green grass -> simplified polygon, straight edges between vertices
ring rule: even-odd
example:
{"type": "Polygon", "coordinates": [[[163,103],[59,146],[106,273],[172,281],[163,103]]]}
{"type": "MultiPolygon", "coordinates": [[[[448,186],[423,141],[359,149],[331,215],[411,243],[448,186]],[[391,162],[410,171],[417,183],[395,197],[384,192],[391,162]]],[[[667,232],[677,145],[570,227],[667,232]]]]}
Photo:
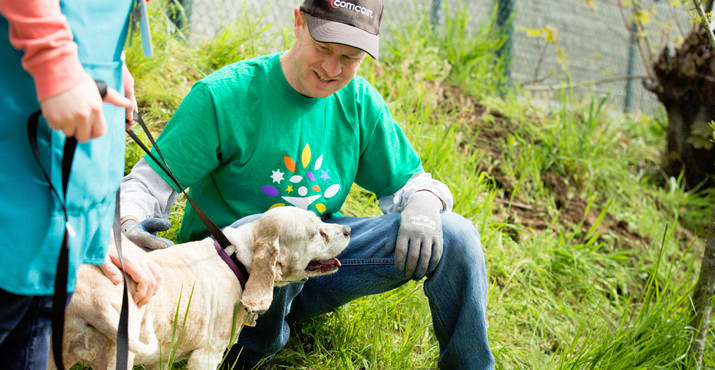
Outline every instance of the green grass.
{"type": "MultiPolygon", "coordinates": [[[[359,72],[378,88],[423,160],[425,169],[450,187],[455,198],[455,210],[474,222],[481,234],[490,281],[488,318],[490,343],[498,368],[691,368],[691,359],[685,355],[693,342],[691,291],[702,254],[704,225],[708,222],[715,197],[713,190],[684,191],[678,179],[666,178],[658,168],[665,138],[663,114],[652,116],[618,114],[597,95],[580,102],[564,90],[559,108],[548,110],[534,108],[519,90],[498,94],[501,83],[500,63],[493,52],[502,42],[492,34],[489,18],[475,35],[465,35],[465,19],[458,17],[447,21],[447,32],[431,36],[425,23],[403,28],[390,44],[384,45],[380,63],[367,59],[359,72]],[[579,216],[569,223],[567,209],[558,204],[563,199],[582,199],[594,217],[579,216]],[[556,193],[541,177],[548,172],[563,180],[567,194],[556,193]],[[614,230],[615,219],[638,237],[629,237],[614,230]],[[495,176],[497,168],[510,183],[507,187],[495,176]],[[489,131],[501,132],[499,137],[485,140],[489,131]],[[527,221],[542,220],[543,228],[536,228],[527,221]],[[532,211],[518,212],[519,204],[526,204],[532,211]]],[[[395,369],[435,367],[439,353],[421,283],[415,282],[381,295],[361,298],[331,313],[297,325],[286,348],[276,356],[277,367],[321,369],[395,369]]],[[[225,64],[276,50],[270,48],[277,37],[286,46],[292,42],[286,28],[260,29],[256,20],[244,20],[214,38],[189,46],[171,32],[158,3],[151,2],[157,57],[143,59],[137,40],[128,51],[128,63],[134,75],[142,114],[157,135],[194,82],[225,64]]],[[[341,212],[347,215],[375,215],[380,213],[373,195],[355,186],[341,212]]],[[[705,368],[715,368],[715,338],[710,330],[704,360],[705,368]]],[[[127,170],[141,155],[135,144],[127,144],[127,170]]],[[[182,215],[183,202],[178,203],[172,215],[173,227],[168,236],[174,236],[182,215]]]]}

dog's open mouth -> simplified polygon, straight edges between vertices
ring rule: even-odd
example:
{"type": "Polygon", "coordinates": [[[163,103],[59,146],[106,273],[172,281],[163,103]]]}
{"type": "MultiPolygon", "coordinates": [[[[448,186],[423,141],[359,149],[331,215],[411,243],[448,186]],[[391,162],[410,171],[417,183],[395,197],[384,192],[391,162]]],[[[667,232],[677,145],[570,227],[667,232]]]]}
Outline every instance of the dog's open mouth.
{"type": "Polygon", "coordinates": [[[313,271],[324,272],[330,271],[336,269],[341,266],[340,262],[336,257],[331,259],[323,260],[314,260],[309,263],[305,271],[315,272],[313,271]]]}

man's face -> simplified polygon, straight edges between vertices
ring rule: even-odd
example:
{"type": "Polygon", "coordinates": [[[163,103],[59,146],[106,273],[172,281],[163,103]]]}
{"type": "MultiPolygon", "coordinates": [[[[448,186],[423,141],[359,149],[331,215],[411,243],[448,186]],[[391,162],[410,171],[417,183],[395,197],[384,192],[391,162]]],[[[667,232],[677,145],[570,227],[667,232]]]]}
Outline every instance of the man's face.
{"type": "Polygon", "coordinates": [[[359,49],[341,44],[316,42],[311,36],[300,14],[296,10],[296,21],[295,26],[296,42],[291,51],[290,62],[291,66],[285,70],[288,81],[300,94],[310,97],[327,97],[341,89],[353,79],[366,53],[359,49]]]}

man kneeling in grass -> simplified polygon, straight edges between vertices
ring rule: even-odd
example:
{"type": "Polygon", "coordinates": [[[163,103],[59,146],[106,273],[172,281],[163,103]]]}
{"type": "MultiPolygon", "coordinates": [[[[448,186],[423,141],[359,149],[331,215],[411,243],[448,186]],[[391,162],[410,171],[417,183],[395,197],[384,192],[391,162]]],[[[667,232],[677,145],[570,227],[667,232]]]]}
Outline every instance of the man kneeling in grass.
{"type": "MultiPolygon", "coordinates": [[[[219,227],[244,224],[274,206],[292,205],[313,211],[328,222],[347,225],[352,229],[350,245],[339,257],[344,266],[336,274],[294,283],[276,291],[270,310],[260,316],[256,327],[244,329],[230,355],[245,367],[267,360],[287,344],[290,323],[322,314],[359,297],[388,291],[412,279],[428,278],[423,285],[431,307],[433,325],[440,347],[439,367],[450,369],[493,368],[493,358],[488,344],[485,314],[487,299],[486,270],[478,233],[471,222],[453,212],[450,189],[424,171],[420,159],[393,118],[380,94],[356,73],[366,54],[377,58],[382,0],[306,0],[294,13],[295,44],[287,51],[233,63],[196,82],[158,139],[158,145],[181,184],[190,187],[190,195],[219,227]],[[377,194],[384,216],[369,218],[342,217],[338,213],[353,183],[377,194]]],[[[141,159],[122,183],[123,230],[130,239],[148,248],[166,248],[168,242],[151,234],[169,226],[166,220],[179,191],[151,160],[141,159]]],[[[188,203],[178,237],[184,241],[201,239],[209,233],[188,203]]]]}

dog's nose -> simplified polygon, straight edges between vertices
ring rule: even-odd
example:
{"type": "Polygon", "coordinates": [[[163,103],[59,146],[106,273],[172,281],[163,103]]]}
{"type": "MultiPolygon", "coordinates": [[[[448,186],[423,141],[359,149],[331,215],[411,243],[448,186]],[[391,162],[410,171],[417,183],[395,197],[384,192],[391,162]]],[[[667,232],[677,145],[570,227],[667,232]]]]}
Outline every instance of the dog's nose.
{"type": "Polygon", "coordinates": [[[343,226],[343,234],[346,238],[350,236],[351,230],[352,229],[348,226],[343,226]]]}

